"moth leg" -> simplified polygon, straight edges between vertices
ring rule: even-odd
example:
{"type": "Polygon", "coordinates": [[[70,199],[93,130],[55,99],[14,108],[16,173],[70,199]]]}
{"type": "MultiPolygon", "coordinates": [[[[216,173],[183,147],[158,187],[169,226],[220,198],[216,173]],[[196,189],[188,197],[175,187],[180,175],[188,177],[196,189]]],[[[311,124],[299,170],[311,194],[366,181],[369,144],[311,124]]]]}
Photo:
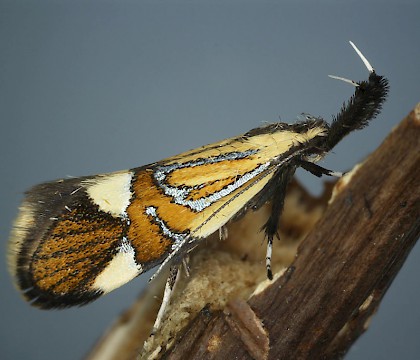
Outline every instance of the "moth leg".
{"type": "Polygon", "coordinates": [[[177,279],[180,272],[181,265],[175,265],[170,267],[169,274],[167,279],[163,296],[162,302],[157,315],[155,322],[153,326],[151,335],[154,335],[160,327],[161,323],[167,307],[170,301],[173,290],[176,284],[177,279]]]}
{"type": "Polygon", "coordinates": [[[189,261],[190,259],[188,254],[182,258],[182,262],[183,268],[187,277],[190,277],[190,270],[189,261]]]}
{"type": "Polygon", "coordinates": [[[274,181],[269,185],[275,187],[273,193],[271,214],[269,218],[262,228],[265,232],[267,239],[266,262],[267,277],[271,280],[273,279],[271,264],[272,249],[274,236],[280,239],[280,236],[278,232],[280,217],[284,206],[284,202],[287,186],[291,179],[296,169],[294,166],[281,167],[274,176],[274,181]]]}
{"type": "Polygon", "coordinates": [[[342,177],[344,173],[338,172],[336,172],[322,167],[314,163],[307,161],[302,161],[298,163],[302,168],[309,172],[318,177],[320,177],[323,175],[333,176],[338,177],[342,177]]]}
{"type": "Polygon", "coordinates": [[[219,228],[219,240],[222,241],[226,240],[228,237],[228,230],[227,226],[224,225],[219,228]]]}
{"type": "MultiPolygon", "coordinates": [[[[273,277],[271,265],[272,251],[273,239],[273,235],[267,235],[267,240],[266,259],[266,264],[267,278],[272,281],[273,277]]],[[[276,235],[279,239],[279,235],[277,232],[276,235]]]]}

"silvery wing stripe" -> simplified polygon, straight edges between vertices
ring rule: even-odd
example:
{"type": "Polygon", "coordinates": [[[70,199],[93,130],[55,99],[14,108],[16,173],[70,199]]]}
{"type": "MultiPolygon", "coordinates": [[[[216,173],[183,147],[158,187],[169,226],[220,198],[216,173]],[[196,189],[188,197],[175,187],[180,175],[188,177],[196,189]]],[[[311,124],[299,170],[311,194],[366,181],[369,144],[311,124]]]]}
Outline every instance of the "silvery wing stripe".
{"type": "Polygon", "coordinates": [[[167,174],[177,169],[188,167],[196,166],[209,163],[214,163],[226,160],[232,160],[246,157],[255,153],[259,150],[248,150],[244,152],[234,152],[222,155],[218,157],[181,164],[174,164],[166,166],[162,166],[157,169],[155,173],[155,179],[159,181],[161,187],[165,194],[173,198],[175,203],[180,205],[187,206],[193,210],[199,212],[210,206],[213,203],[228,195],[259,174],[268,168],[271,162],[268,162],[259,166],[252,171],[240,177],[234,182],[226,187],[206,197],[195,200],[185,200],[193,190],[202,186],[201,184],[196,187],[185,187],[179,188],[166,185],[163,181],[165,180],[167,174]]]}
{"type": "Polygon", "coordinates": [[[123,237],[120,245],[118,248],[119,252],[124,253],[132,254],[134,257],[135,253],[134,249],[132,246],[130,241],[124,236],[123,237]]]}
{"type": "Polygon", "coordinates": [[[213,157],[203,159],[199,159],[192,161],[184,163],[177,163],[169,165],[158,166],[154,174],[155,179],[159,182],[161,182],[165,180],[167,174],[171,173],[172,171],[184,168],[200,166],[207,164],[211,164],[229,160],[243,159],[258,152],[258,150],[249,150],[242,152],[232,152],[213,157]]]}
{"type": "Polygon", "coordinates": [[[161,220],[157,214],[156,209],[156,208],[152,206],[146,208],[146,214],[153,217],[154,221],[158,224],[164,235],[174,240],[174,242],[171,246],[172,251],[177,248],[184,243],[184,242],[186,238],[187,234],[177,233],[172,232],[165,223],[162,219],[161,220]]]}
{"type": "Polygon", "coordinates": [[[269,167],[270,163],[271,162],[267,162],[259,166],[252,171],[239,178],[234,182],[226,187],[210,195],[210,196],[201,198],[197,200],[186,200],[186,198],[193,189],[191,188],[187,188],[179,189],[175,187],[170,187],[166,185],[162,184],[161,186],[164,191],[166,195],[173,197],[175,203],[180,205],[187,206],[193,210],[199,212],[210,206],[213,203],[230,194],[241,186],[261,173],[269,167]]]}

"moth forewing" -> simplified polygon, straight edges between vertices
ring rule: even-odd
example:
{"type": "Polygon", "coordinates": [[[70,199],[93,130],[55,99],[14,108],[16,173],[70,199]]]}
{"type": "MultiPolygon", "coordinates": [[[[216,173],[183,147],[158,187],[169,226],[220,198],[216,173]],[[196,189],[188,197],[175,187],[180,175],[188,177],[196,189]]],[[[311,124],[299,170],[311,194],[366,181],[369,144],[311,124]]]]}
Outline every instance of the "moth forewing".
{"type": "Polygon", "coordinates": [[[198,151],[193,150],[151,165],[126,171],[81,178],[66,179],[39,185],[28,192],[19,217],[15,225],[10,248],[11,267],[27,297],[41,307],[59,307],[88,302],[100,295],[118,287],[167,258],[182,254],[188,247],[184,245],[187,238],[195,241],[206,237],[220,228],[240,211],[245,205],[262,191],[282,162],[288,162],[302,149],[306,149],[310,143],[325,135],[326,129],[324,123],[315,120],[302,127],[282,124],[254,129],[245,135],[203,147],[198,151]]]}

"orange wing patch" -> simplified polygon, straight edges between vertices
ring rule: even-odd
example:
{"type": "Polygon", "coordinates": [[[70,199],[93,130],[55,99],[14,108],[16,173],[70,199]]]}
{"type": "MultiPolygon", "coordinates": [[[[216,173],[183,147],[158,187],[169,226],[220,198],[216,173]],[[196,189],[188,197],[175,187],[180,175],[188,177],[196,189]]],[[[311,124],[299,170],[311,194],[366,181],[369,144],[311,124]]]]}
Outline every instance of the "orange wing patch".
{"type": "Polygon", "coordinates": [[[157,260],[165,256],[170,250],[172,245],[176,239],[169,236],[172,234],[182,234],[187,235],[189,226],[195,214],[181,205],[171,202],[171,198],[165,196],[159,188],[157,188],[153,181],[153,173],[147,170],[142,170],[136,173],[136,178],[132,184],[133,190],[136,195],[127,209],[127,213],[130,220],[130,226],[128,232],[128,237],[136,250],[136,259],[139,263],[146,264],[157,260]],[[166,227],[171,230],[171,234],[164,234],[163,223],[158,223],[157,218],[162,219],[166,227]],[[150,208],[157,209],[157,216],[153,217],[148,210],[150,208]]]}
{"type": "Polygon", "coordinates": [[[104,214],[92,218],[91,213],[87,213],[80,208],[76,208],[69,212],[65,212],[55,222],[49,233],[39,245],[33,256],[31,266],[34,284],[44,291],[56,293],[70,293],[80,288],[81,282],[87,290],[92,285],[98,272],[110,261],[113,255],[112,249],[116,247],[122,236],[124,226],[122,222],[104,214]]]}

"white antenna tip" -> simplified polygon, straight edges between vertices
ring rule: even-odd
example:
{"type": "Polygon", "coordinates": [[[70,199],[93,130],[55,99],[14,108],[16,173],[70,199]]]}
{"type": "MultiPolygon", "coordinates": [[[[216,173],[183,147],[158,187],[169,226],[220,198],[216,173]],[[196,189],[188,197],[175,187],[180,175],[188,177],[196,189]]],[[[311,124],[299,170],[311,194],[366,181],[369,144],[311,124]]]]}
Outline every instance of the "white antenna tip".
{"type": "Polygon", "coordinates": [[[356,87],[360,86],[359,85],[358,83],[352,80],[346,78],[333,75],[328,75],[330,78],[338,80],[343,81],[352,85],[356,87]]]}
{"type": "Polygon", "coordinates": [[[370,73],[372,73],[374,72],[374,68],[372,66],[366,58],[356,46],[352,41],[349,41],[350,44],[356,52],[363,62],[367,68],[370,73]]]}

